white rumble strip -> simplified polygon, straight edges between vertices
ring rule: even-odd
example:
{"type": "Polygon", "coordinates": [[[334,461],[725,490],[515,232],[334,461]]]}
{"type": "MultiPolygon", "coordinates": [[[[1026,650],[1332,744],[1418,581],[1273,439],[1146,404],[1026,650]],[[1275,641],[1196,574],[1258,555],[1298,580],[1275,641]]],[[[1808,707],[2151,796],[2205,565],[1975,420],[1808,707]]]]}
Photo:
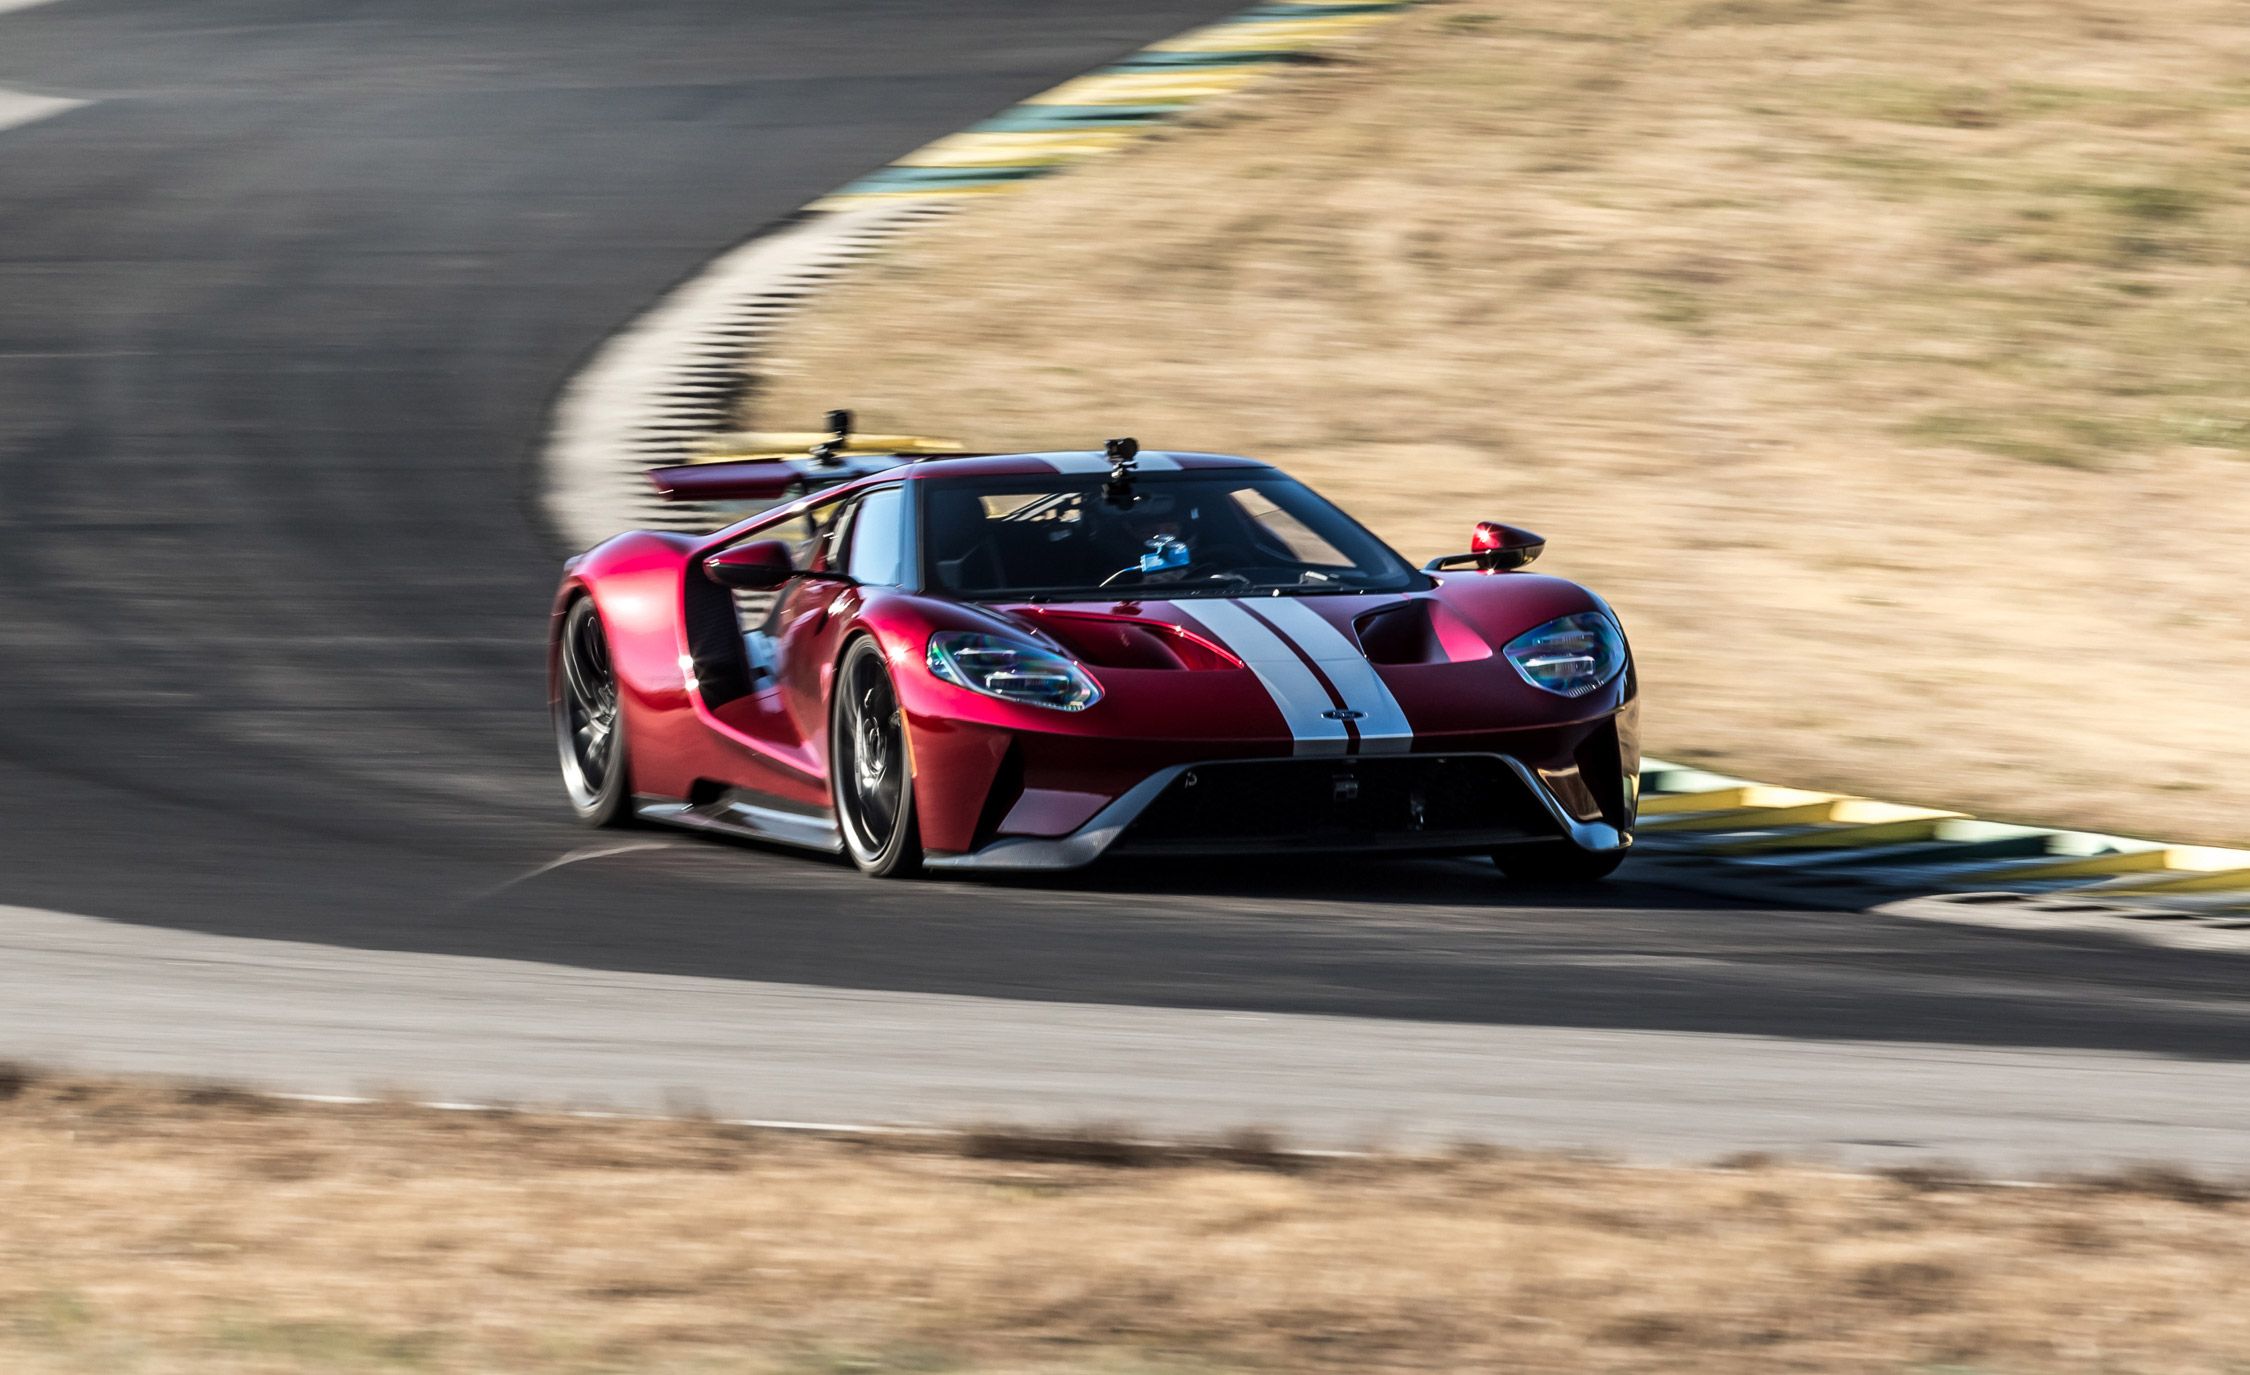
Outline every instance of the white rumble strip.
{"type": "Polygon", "coordinates": [[[543,500],[547,515],[566,546],[575,553],[629,528],[708,530],[716,524],[700,506],[668,506],[644,481],[648,471],[692,457],[699,441],[728,429],[758,347],[817,289],[903,231],[949,209],[941,203],[882,204],[820,215],[748,242],[721,257],[600,348],[590,363],[569,383],[557,405],[545,456],[543,500]]]}

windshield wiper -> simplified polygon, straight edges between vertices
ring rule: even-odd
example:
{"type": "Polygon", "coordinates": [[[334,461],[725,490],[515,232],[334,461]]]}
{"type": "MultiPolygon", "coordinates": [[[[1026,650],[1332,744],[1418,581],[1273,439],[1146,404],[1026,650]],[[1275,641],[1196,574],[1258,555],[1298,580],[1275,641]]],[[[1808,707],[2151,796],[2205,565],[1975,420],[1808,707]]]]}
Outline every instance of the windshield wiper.
{"type": "Polygon", "coordinates": [[[1287,584],[1255,584],[1236,595],[1278,595],[1301,596],[1330,595],[1379,594],[1379,589],[1347,584],[1320,584],[1291,583],[1287,584]]]}

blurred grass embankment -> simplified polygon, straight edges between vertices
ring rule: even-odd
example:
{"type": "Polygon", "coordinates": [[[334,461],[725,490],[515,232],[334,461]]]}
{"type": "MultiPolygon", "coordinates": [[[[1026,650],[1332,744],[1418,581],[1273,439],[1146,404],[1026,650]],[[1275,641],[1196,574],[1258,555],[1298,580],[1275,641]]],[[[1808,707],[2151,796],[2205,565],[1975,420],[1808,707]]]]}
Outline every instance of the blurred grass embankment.
{"type": "Polygon", "coordinates": [[[2250,1360],[2250,1206],[2240,1194],[2161,1171],[2026,1190],[1939,1175],[1852,1176],[1760,1162],[1701,1172],[1463,1150],[1440,1158],[1288,1159],[1253,1141],[1220,1153],[1140,1149],[1098,1136],[838,1139],[783,1135],[694,1120],[652,1121],[284,1102],[218,1088],[0,1076],[0,1369],[12,1375],[340,1375],[387,1370],[462,1375],[824,1375],[887,1371],[992,1375],[1218,1375],[1222,1372],[1664,1371],[1676,1375],[1957,1370],[2028,1375],[2220,1375],[2250,1360]]]}
{"type": "Polygon", "coordinates": [[[980,447],[1093,447],[1106,435],[1266,455],[1329,491],[1416,559],[1461,547],[1473,517],[1515,520],[1554,540],[1545,568],[1590,581],[1620,609],[1646,669],[1651,748],[1735,773],[2036,821],[2215,843],[2250,842],[2250,390],[2250,26],[2230,0],[1463,0],[1420,10],[1341,59],[1192,117],[1181,133],[971,209],[878,259],[798,320],[767,359],[754,421],[776,425],[850,403],[871,426],[954,434],[980,447]]]}

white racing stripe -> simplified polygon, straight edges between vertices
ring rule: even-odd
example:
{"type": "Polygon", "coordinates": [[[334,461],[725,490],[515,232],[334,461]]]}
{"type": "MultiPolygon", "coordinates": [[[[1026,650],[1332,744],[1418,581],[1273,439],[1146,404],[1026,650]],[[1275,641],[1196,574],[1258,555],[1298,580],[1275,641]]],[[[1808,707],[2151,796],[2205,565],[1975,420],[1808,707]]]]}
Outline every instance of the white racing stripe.
{"type": "Polygon", "coordinates": [[[1291,646],[1235,601],[1197,599],[1185,608],[1258,676],[1292,731],[1297,755],[1343,755],[1349,747],[1349,733],[1344,722],[1325,715],[1336,708],[1331,696],[1291,646]]]}
{"type": "Polygon", "coordinates": [[[1360,735],[1359,753],[1395,753],[1410,750],[1414,733],[1399,704],[1359,645],[1302,599],[1283,596],[1258,600],[1257,609],[1310,657],[1342,697],[1347,708],[1364,714],[1354,722],[1360,735]]]}

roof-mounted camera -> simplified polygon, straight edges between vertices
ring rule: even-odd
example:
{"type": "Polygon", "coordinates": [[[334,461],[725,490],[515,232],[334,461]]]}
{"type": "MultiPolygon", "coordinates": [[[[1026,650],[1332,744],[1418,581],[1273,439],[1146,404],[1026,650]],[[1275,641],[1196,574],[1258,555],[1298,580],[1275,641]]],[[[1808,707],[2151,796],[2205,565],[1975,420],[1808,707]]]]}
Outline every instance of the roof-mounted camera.
{"type": "Polygon", "coordinates": [[[1115,505],[1126,506],[1133,502],[1133,481],[1137,474],[1135,460],[1140,447],[1136,439],[1129,437],[1107,439],[1103,453],[1111,466],[1108,480],[1104,488],[1105,499],[1115,505]]]}
{"type": "Polygon", "coordinates": [[[811,454],[813,459],[825,466],[841,466],[843,452],[848,446],[853,429],[854,419],[853,412],[847,409],[834,409],[826,413],[824,422],[831,436],[812,447],[811,454]]]}

